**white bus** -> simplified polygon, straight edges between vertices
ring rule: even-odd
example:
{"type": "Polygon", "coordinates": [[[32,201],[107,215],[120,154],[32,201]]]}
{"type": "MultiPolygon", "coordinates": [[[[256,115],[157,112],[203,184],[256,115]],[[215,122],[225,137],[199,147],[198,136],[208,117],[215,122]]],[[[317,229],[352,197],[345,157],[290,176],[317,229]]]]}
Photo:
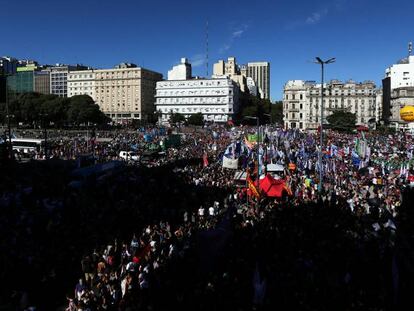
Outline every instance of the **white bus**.
{"type": "Polygon", "coordinates": [[[35,151],[39,152],[40,151],[44,149],[45,142],[44,139],[39,139],[19,138],[13,138],[11,139],[12,145],[14,150],[25,153],[29,153],[35,151]]]}

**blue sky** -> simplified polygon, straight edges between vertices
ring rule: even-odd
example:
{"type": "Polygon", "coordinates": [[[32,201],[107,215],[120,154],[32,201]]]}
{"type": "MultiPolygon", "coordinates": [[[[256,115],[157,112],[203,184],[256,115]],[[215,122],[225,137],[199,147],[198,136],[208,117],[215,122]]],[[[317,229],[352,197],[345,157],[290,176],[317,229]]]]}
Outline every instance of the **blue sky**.
{"type": "Polygon", "coordinates": [[[124,0],[113,1],[99,0],[74,0],[68,1],[34,0],[0,0],[0,28],[2,32],[0,54],[37,60],[41,63],[81,63],[99,68],[111,67],[120,62],[127,61],[162,73],[166,76],[167,71],[183,57],[189,58],[193,64],[193,75],[206,75],[205,57],[206,21],[209,20],[209,71],[211,75],[213,62],[235,55],[239,65],[251,61],[269,61],[271,65],[271,96],[273,100],[281,99],[284,83],[291,79],[320,80],[320,67],[312,63],[315,56],[323,58],[336,57],[337,62],[327,67],[326,77],[344,80],[351,78],[358,81],[373,80],[379,84],[386,68],[397,60],[407,55],[407,43],[414,40],[414,26],[413,21],[414,1],[410,0],[307,0],[288,1],[266,0],[223,0],[219,1],[161,0],[140,1],[124,0]]]}

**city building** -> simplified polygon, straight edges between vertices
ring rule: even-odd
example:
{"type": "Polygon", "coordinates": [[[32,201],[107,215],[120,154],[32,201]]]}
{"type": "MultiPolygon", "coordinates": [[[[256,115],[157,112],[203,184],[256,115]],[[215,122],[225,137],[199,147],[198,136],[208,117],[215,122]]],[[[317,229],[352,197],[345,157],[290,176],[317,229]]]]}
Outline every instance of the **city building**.
{"type": "Polygon", "coordinates": [[[56,64],[56,66],[50,67],[50,93],[56,95],[60,97],[67,97],[68,94],[67,89],[67,78],[69,71],[86,70],[89,68],[81,65],[76,65],[76,66],[56,64]]]}
{"type": "MultiPolygon", "coordinates": [[[[87,81],[83,80],[82,83],[89,83],[86,85],[82,84],[82,87],[92,88],[93,82],[95,85],[94,90],[95,94],[91,93],[91,96],[100,107],[103,112],[117,122],[127,122],[132,119],[147,120],[149,116],[154,113],[155,92],[156,82],[162,80],[162,74],[129,64],[124,63],[118,66],[114,69],[104,69],[96,70],[92,73],[88,73],[89,77],[95,75],[95,81],[87,81]]],[[[71,90],[74,92],[78,90],[71,90]]]]}
{"type": "Polygon", "coordinates": [[[16,73],[7,77],[8,96],[14,97],[20,94],[30,92],[34,92],[34,71],[38,69],[37,64],[32,63],[25,66],[21,66],[16,68],[16,73]]]}
{"type": "Polygon", "coordinates": [[[50,94],[50,71],[48,70],[36,70],[38,71],[34,71],[34,92],[40,93],[43,94],[50,94]]]}
{"type": "Polygon", "coordinates": [[[202,113],[206,121],[225,122],[232,119],[234,114],[238,112],[238,105],[239,89],[237,84],[231,78],[224,76],[209,79],[195,78],[191,78],[191,66],[186,59],[182,59],[181,64],[186,66],[176,66],[169,72],[167,81],[159,81],[156,85],[156,110],[161,113],[161,122],[168,122],[171,113],[179,113],[187,117],[193,114],[202,113]]]}
{"type": "Polygon", "coordinates": [[[187,58],[181,58],[181,63],[175,66],[170,70],[168,71],[167,78],[169,80],[186,80],[191,79],[192,73],[192,68],[190,63],[188,62],[187,58]]]}
{"type": "Polygon", "coordinates": [[[412,54],[412,43],[410,42],[408,46],[408,56],[400,60],[395,64],[385,69],[385,76],[382,82],[382,113],[381,120],[386,124],[399,128],[402,124],[399,115],[400,104],[406,102],[403,94],[410,94],[410,88],[414,87],[414,57],[412,54]]]}
{"type": "Polygon", "coordinates": [[[260,97],[266,99],[270,99],[270,62],[250,62],[245,65],[241,66],[241,74],[247,77],[251,77],[254,81],[257,86],[259,91],[260,97]]]}
{"type": "Polygon", "coordinates": [[[96,94],[95,90],[96,86],[95,80],[96,76],[94,70],[83,70],[81,71],[69,71],[67,78],[67,96],[70,97],[77,95],[88,95],[94,99],[96,98],[96,94]]]}
{"type": "Polygon", "coordinates": [[[247,87],[249,91],[250,94],[254,96],[258,96],[258,87],[257,87],[255,82],[254,82],[253,78],[249,77],[247,77],[246,80],[247,87]]]}
{"type": "Polygon", "coordinates": [[[391,93],[390,106],[390,116],[389,123],[398,130],[414,129],[414,122],[409,122],[403,121],[400,116],[400,109],[406,106],[414,106],[414,86],[410,86],[408,87],[401,87],[392,89],[391,93]]]}
{"type": "Polygon", "coordinates": [[[376,90],[375,110],[375,119],[378,124],[381,121],[383,113],[383,90],[384,89],[380,88],[376,90]]]}
{"type": "Polygon", "coordinates": [[[228,57],[227,63],[223,60],[219,60],[218,62],[213,65],[213,73],[212,78],[228,77],[234,81],[242,92],[245,92],[247,88],[246,76],[241,74],[240,67],[237,65],[235,57],[228,57]]]}
{"type": "Polygon", "coordinates": [[[18,60],[14,58],[6,56],[2,56],[4,57],[0,57],[0,76],[3,75],[8,75],[16,73],[16,71],[18,64],[18,60]]]}
{"type": "MultiPolygon", "coordinates": [[[[344,82],[336,80],[332,80],[328,83],[324,84],[324,119],[323,123],[327,123],[326,117],[338,110],[347,111],[356,114],[356,125],[370,126],[375,124],[376,116],[376,85],[371,81],[365,81],[361,84],[351,80],[344,82]]],[[[320,103],[321,91],[321,85],[313,81],[291,80],[286,83],[284,89],[283,107],[284,115],[284,123],[286,128],[313,129],[317,129],[320,124],[321,107],[320,103]]]]}

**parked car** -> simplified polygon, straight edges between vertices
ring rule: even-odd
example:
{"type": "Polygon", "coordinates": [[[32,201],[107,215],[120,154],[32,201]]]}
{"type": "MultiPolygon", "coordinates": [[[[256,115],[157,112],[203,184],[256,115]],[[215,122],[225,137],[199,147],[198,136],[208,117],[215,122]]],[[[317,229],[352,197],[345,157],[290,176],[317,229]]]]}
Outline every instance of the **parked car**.
{"type": "Polygon", "coordinates": [[[127,161],[137,161],[141,158],[135,152],[131,151],[120,151],[119,156],[121,158],[127,161]]]}

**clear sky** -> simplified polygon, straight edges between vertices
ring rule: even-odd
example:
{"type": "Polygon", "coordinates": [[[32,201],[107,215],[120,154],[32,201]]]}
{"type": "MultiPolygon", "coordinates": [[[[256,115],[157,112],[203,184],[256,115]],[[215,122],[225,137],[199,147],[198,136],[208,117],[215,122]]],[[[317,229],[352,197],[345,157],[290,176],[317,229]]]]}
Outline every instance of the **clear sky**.
{"type": "Polygon", "coordinates": [[[43,64],[64,63],[80,63],[98,68],[109,68],[120,62],[131,62],[162,73],[166,77],[167,71],[184,56],[192,61],[194,75],[205,76],[206,21],[209,20],[209,72],[212,73],[212,63],[234,55],[239,65],[251,61],[269,61],[271,65],[271,96],[273,100],[282,99],[283,84],[289,79],[320,80],[320,67],[312,62],[315,56],[323,58],[337,57],[337,62],[327,67],[326,78],[365,80],[373,80],[380,85],[385,68],[406,55],[408,42],[414,40],[414,0],[304,0],[288,1],[266,0],[203,0],[119,0],[115,1],[99,0],[0,0],[0,26],[1,32],[0,55],[5,55],[36,60],[43,64]]]}

